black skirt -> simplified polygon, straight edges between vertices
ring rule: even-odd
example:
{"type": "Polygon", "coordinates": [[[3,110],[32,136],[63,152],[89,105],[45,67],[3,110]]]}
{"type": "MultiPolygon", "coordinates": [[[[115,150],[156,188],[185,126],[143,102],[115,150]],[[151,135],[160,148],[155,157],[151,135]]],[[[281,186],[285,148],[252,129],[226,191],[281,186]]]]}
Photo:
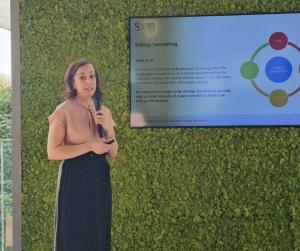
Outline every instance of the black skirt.
{"type": "Polygon", "coordinates": [[[110,174],[110,168],[105,154],[98,155],[91,152],[71,159],[63,161],[60,170],[58,181],[58,185],[56,206],[55,227],[55,251],[106,251],[111,249],[111,220],[112,200],[110,174]]]}

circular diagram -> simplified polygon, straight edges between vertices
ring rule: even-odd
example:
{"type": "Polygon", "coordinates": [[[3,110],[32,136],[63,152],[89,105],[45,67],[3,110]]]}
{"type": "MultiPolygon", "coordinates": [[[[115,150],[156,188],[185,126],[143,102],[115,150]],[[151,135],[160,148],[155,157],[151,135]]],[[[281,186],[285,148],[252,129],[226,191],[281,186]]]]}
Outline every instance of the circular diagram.
{"type": "MultiPolygon", "coordinates": [[[[260,51],[269,46],[275,50],[282,50],[289,46],[300,52],[300,47],[293,43],[288,41],[288,37],[282,32],[275,32],[269,37],[269,42],[264,44],[257,49],[253,54],[250,60],[243,63],[240,69],[240,73],[245,79],[250,80],[255,89],[261,94],[269,98],[271,104],[276,107],[281,107],[288,103],[288,98],[294,95],[300,91],[300,85],[294,90],[288,94],[285,90],[275,88],[272,92],[268,94],[259,87],[256,82],[255,79],[258,75],[260,71],[259,67],[254,61],[256,56],[260,51]]],[[[265,66],[265,72],[267,79],[276,85],[288,81],[291,76],[293,71],[293,67],[291,62],[285,57],[281,56],[277,56],[268,60],[265,66]]],[[[300,72],[300,64],[299,66],[299,74],[300,72]]]]}

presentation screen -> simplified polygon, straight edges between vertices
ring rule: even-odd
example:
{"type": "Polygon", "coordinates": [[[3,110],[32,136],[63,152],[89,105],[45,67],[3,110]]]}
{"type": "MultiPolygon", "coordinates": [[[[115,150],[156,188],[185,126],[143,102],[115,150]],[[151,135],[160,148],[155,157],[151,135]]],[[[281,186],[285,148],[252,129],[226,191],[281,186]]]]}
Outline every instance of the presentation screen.
{"type": "Polygon", "coordinates": [[[130,17],[130,127],[160,127],[255,126],[291,126],[300,125],[300,30],[298,26],[300,22],[300,13],[212,16],[162,17],[130,17]]]}

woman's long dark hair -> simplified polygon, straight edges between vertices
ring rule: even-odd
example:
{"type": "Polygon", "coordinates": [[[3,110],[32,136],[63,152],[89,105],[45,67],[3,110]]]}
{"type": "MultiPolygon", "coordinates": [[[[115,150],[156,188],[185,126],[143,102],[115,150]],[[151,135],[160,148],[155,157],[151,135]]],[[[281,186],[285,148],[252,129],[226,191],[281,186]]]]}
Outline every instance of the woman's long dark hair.
{"type": "Polygon", "coordinates": [[[65,99],[69,99],[77,96],[77,91],[74,89],[73,84],[74,77],[76,73],[79,68],[85,65],[90,64],[92,65],[95,71],[96,81],[96,87],[95,94],[98,93],[102,99],[103,93],[100,86],[101,86],[99,74],[94,65],[94,64],[87,60],[83,59],[79,59],[77,60],[72,62],[68,67],[65,73],[65,75],[64,80],[66,89],[64,93],[65,99]]]}

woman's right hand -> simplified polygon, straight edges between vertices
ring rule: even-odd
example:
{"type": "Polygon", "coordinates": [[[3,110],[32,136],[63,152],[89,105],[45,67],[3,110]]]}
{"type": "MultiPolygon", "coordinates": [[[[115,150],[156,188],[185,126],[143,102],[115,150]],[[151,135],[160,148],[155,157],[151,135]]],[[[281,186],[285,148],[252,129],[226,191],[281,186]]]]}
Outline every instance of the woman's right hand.
{"type": "Polygon", "coordinates": [[[91,149],[94,153],[99,154],[107,153],[110,150],[111,146],[110,144],[106,144],[104,139],[100,138],[96,139],[90,142],[91,144],[91,149]]]}

